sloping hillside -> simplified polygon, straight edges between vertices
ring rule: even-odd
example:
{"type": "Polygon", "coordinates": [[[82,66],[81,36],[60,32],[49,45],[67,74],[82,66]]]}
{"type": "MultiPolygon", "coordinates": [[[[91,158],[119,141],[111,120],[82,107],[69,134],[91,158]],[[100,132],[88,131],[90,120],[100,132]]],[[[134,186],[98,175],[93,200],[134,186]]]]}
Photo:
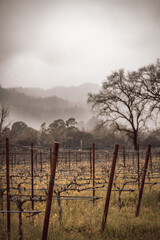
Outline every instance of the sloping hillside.
{"type": "Polygon", "coordinates": [[[88,119],[89,116],[88,109],[85,109],[73,103],[71,103],[55,96],[43,98],[37,97],[28,96],[15,90],[16,89],[8,89],[0,88],[0,103],[6,105],[8,105],[10,110],[10,117],[11,121],[15,121],[19,120],[23,121],[31,126],[40,126],[42,122],[46,121],[44,122],[50,123],[54,120],[59,118],[66,119],[72,117],[74,117],[78,120],[84,120],[88,119]]]}
{"type": "Polygon", "coordinates": [[[77,86],[65,87],[63,86],[55,87],[51,89],[45,90],[38,88],[23,88],[19,87],[14,89],[19,92],[24,93],[29,96],[46,98],[47,97],[52,96],[56,96],[65,100],[76,103],[81,104],[86,104],[87,96],[89,92],[95,93],[99,91],[100,87],[98,84],[88,83],[84,83],[84,84],[77,86]]]}

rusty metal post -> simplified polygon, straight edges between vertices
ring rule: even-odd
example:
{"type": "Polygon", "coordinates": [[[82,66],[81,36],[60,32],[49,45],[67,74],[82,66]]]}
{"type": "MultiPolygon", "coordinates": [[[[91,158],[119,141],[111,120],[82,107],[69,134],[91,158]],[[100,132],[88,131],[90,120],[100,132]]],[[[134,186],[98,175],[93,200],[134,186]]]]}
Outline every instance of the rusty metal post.
{"type": "Polygon", "coordinates": [[[92,148],[93,154],[93,204],[94,206],[95,198],[94,200],[95,194],[95,145],[93,142],[93,150],[92,148]]]}
{"type": "Polygon", "coordinates": [[[89,151],[89,155],[90,163],[90,178],[92,178],[92,152],[90,147],[89,151]]]}
{"type": "Polygon", "coordinates": [[[53,192],[55,176],[56,171],[56,167],[58,156],[59,143],[54,143],[53,156],[51,164],[51,168],[50,179],[49,183],[47,199],[45,215],[43,229],[42,240],[46,240],[47,239],[48,231],[49,221],[51,206],[53,192]]]}
{"type": "Polygon", "coordinates": [[[139,171],[140,169],[139,164],[140,166],[139,159],[139,143],[137,146],[137,167],[138,181],[138,190],[140,186],[140,176],[139,171]]]}
{"type": "Polygon", "coordinates": [[[68,153],[69,155],[69,172],[70,170],[70,149],[68,153]]]}
{"type": "Polygon", "coordinates": [[[67,154],[68,156],[67,151],[64,153],[65,157],[65,164],[67,164],[67,159],[68,158],[67,154]]]}
{"type": "Polygon", "coordinates": [[[13,173],[14,163],[14,159],[13,152],[11,156],[11,161],[12,171],[13,173]]]}
{"type": "Polygon", "coordinates": [[[36,169],[37,172],[37,164],[38,158],[37,160],[38,156],[37,157],[38,154],[36,149],[35,157],[36,169]]]}
{"type": "Polygon", "coordinates": [[[8,239],[10,239],[10,189],[9,174],[9,140],[10,139],[6,138],[6,174],[7,190],[7,227],[8,239]]]}
{"type": "Polygon", "coordinates": [[[16,152],[14,155],[14,164],[16,167],[17,161],[16,156],[16,152]]]}
{"type": "Polygon", "coordinates": [[[76,167],[77,165],[77,160],[78,162],[77,156],[77,152],[75,153],[76,155],[76,167]]]}
{"type": "Polygon", "coordinates": [[[108,211],[109,209],[109,205],[111,193],[112,186],[114,175],[116,163],[117,158],[118,154],[119,144],[116,144],[114,150],[112,164],[109,180],[107,193],[106,196],[104,211],[102,221],[102,231],[104,231],[106,223],[108,211]]]}
{"type": "Polygon", "coordinates": [[[41,171],[41,173],[43,169],[42,158],[42,152],[40,150],[40,159],[41,171]]]}
{"type": "Polygon", "coordinates": [[[33,161],[33,143],[31,143],[31,188],[32,202],[32,210],[34,210],[34,203],[33,199],[34,195],[34,177],[33,174],[34,176],[33,171],[33,164],[34,166],[33,161]]]}
{"type": "Polygon", "coordinates": [[[152,160],[152,154],[150,152],[150,168],[152,175],[153,173],[152,160]]]}
{"type": "Polygon", "coordinates": [[[126,166],[126,159],[125,146],[123,146],[123,161],[124,169],[126,166]]]}
{"type": "Polygon", "coordinates": [[[144,171],[142,177],[141,186],[139,192],[138,205],[137,203],[136,217],[138,217],[140,208],[141,202],[143,191],[145,180],[145,178],[147,170],[148,163],[151,152],[151,145],[149,144],[147,148],[146,159],[145,158],[144,171]]]}

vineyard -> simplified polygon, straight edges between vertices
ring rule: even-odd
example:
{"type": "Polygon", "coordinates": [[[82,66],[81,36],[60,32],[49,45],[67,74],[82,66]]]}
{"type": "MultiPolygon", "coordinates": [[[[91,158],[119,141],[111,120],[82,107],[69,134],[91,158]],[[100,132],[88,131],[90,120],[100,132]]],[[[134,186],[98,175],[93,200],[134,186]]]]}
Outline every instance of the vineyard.
{"type": "Polygon", "coordinates": [[[97,149],[94,143],[88,150],[67,150],[61,149],[58,143],[54,144],[53,149],[42,149],[33,145],[32,142],[30,147],[20,146],[13,146],[7,138],[5,146],[0,153],[0,239],[60,239],[156,239],[160,239],[160,166],[160,151],[153,149],[150,145],[144,150],[131,151],[122,146],[115,145],[115,149],[97,149]]]}

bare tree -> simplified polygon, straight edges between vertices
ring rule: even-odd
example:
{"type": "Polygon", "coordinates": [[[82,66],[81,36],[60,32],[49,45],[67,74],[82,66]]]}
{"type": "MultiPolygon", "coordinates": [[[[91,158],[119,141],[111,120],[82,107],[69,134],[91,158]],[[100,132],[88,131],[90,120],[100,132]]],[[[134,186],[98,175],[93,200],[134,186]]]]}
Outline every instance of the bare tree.
{"type": "Polygon", "coordinates": [[[138,76],[139,76],[139,72],[130,72],[125,74],[124,70],[120,70],[115,72],[108,76],[105,82],[103,82],[102,88],[100,92],[96,94],[89,93],[88,98],[88,102],[92,107],[93,109],[97,111],[99,116],[103,121],[104,124],[112,125],[114,124],[118,130],[126,133],[133,141],[133,145],[135,150],[137,149],[138,141],[138,133],[142,130],[147,126],[147,122],[151,119],[153,110],[150,105],[148,98],[142,98],[140,94],[142,90],[140,85],[137,80],[138,76]]]}
{"type": "Polygon", "coordinates": [[[7,118],[9,114],[9,108],[7,106],[1,105],[0,114],[0,143],[1,143],[3,135],[4,135],[4,133],[8,127],[10,125],[6,123],[7,118]]]}
{"type": "Polygon", "coordinates": [[[139,72],[138,81],[141,87],[141,95],[145,98],[150,99],[148,100],[152,101],[153,106],[158,108],[159,110],[160,108],[160,59],[157,59],[156,64],[152,64],[145,67],[139,69],[139,72]]]}

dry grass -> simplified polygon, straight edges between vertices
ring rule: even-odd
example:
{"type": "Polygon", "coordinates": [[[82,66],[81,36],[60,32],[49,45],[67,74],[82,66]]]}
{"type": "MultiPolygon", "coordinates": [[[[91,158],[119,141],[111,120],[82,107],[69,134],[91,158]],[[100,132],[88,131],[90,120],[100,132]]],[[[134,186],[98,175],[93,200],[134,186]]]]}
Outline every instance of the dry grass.
{"type": "MultiPolygon", "coordinates": [[[[55,200],[53,202],[48,235],[48,239],[53,239],[64,240],[71,239],[78,240],[91,239],[95,240],[102,239],[111,239],[115,240],[128,239],[156,240],[160,239],[160,193],[157,187],[152,191],[146,190],[144,194],[139,217],[135,218],[136,203],[129,202],[126,195],[125,198],[125,203],[120,212],[115,200],[115,196],[112,196],[105,232],[101,232],[101,225],[104,203],[104,199],[97,200],[94,206],[92,202],[87,200],[75,200],[63,201],[62,205],[63,213],[63,218],[62,225],[59,224],[58,215],[58,206],[55,200]],[[152,204],[150,203],[152,198],[152,204]]],[[[37,240],[41,239],[43,226],[44,213],[40,213],[40,214],[27,219],[25,214],[23,214],[23,233],[24,239],[37,240]]],[[[11,220],[12,224],[11,229],[11,240],[18,240],[18,214],[12,214],[11,220]]],[[[6,217],[3,219],[1,214],[0,226],[1,224],[1,239],[6,239],[6,217]]],[[[35,207],[37,209],[45,209],[45,203],[37,203],[35,207]]],[[[134,199],[136,193],[128,194],[129,200],[134,199]]],[[[26,209],[30,206],[26,207],[26,209]]]]}
{"type": "MultiPolygon", "coordinates": [[[[96,199],[94,206],[92,200],[61,200],[63,213],[62,214],[62,223],[60,226],[59,219],[58,205],[56,200],[52,200],[52,209],[50,217],[50,221],[48,235],[48,239],[69,240],[98,240],[102,239],[109,240],[140,240],[160,240],[160,195],[159,184],[151,186],[149,184],[145,186],[145,190],[143,196],[139,217],[135,217],[136,206],[138,195],[137,185],[127,185],[127,188],[135,188],[135,192],[123,192],[121,196],[122,206],[121,210],[119,210],[118,203],[118,192],[112,192],[109,211],[105,231],[101,233],[101,225],[103,213],[106,191],[96,191],[96,196],[103,197],[97,200],[96,199]]],[[[42,238],[42,234],[45,208],[45,202],[35,202],[35,209],[44,211],[37,215],[28,218],[29,214],[22,214],[23,224],[23,239],[38,240],[42,238]]],[[[15,240],[19,239],[19,219],[18,214],[11,214],[11,236],[10,240],[15,240]]],[[[0,239],[7,239],[6,230],[6,221],[7,223],[6,215],[0,214],[0,239]]],[[[68,194],[68,196],[92,196],[92,191],[88,191],[76,192],[69,191],[64,193],[64,195],[68,194]]],[[[26,202],[23,206],[23,210],[31,210],[31,202],[26,202]]],[[[120,187],[124,180],[121,178],[116,182],[120,187]]],[[[12,202],[12,210],[17,210],[16,205],[12,202]]],[[[62,180],[62,184],[67,184],[67,180],[62,180]]],[[[36,189],[40,187],[40,183],[37,183],[36,189]]],[[[83,165],[84,170],[87,165],[83,165]]],[[[124,171],[124,175],[128,175],[124,171]]],[[[6,209],[5,204],[3,209],[6,209]]]]}

